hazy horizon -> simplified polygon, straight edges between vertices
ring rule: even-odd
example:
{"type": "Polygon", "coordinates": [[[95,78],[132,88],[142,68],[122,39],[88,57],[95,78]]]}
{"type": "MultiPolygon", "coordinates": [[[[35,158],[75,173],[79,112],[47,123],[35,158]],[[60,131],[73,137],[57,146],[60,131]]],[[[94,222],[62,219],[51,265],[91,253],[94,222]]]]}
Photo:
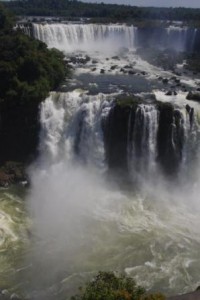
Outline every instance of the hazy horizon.
{"type": "MultiPolygon", "coordinates": [[[[167,0],[169,1],[161,0],[79,0],[83,2],[96,3],[102,3],[102,2],[106,4],[120,4],[136,6],[147,7],[179,7],[196,8],[200,8],[200,0],[189,0],[191,1],[185,0],[167,0]]],[[[9,0],[0,0],[3,1],[11,1],[9,0]]]]}
{"type": "Polygon", "coordinates": [[[81,0],[84,2],[100,3],[103,2],[109,4],[107,3],[117,4],[121,4],[137,6],[144,6],[163,7],[181,7],[200,8],[200,1],[198,0],[189,0],[191,1],[185,0],[168,0],[167,2],[164,0],[81,0]]]}

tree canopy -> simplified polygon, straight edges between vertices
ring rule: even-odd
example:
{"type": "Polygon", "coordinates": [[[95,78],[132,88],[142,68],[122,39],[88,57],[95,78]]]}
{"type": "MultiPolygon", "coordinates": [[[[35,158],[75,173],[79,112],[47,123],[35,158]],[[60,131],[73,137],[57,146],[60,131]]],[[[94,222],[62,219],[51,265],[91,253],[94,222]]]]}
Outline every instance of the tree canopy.
{"type": "Polygon", "coordinates": [[[146,19],[155,20],[155,19],[162,20],[166,20],[199,21],[200,17],[200,9],[181,8],[166,8],[140,7],[124,5],[109,4],[99,3],[84,3],[80,1],[74,0],[18,0],[14,1],[8,1],[5,5],[18,15],[46,16],[61,16],[70,18],[75,17],[80,17],[100,19],[106,19],[116,21],[126,21],[146,19]]]}
{"type": "Polygon", "coordinates": [[[62,53],[55,49],[49,50],[45,44],[37,40],[35,40],[25,35],[20,30],[14,30],[14,17],[0,5],[0,138],[1,142],[0,155],[0,160],[9,159],[21,159],[30,153],[35,149],[37,143],[38,129],[38,111],[40,102],[48,96],[49,91],[55,89],[65,77],[66,73],[66,67],[64,62],[62,53]]]}

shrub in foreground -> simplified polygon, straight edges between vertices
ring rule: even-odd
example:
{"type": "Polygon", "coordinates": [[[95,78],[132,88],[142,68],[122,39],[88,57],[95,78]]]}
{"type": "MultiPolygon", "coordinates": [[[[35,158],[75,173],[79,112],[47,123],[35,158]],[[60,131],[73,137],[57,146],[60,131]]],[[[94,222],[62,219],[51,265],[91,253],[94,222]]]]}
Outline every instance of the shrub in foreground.
{"type": "Polygon", "coordinates": [[[147,294],[144,288],[137,286],[133,279],[129,277],[123,276],[117,276],[111,272],[99,272],[97,276],[90,283],[89,282],[83,290],[81,287],[80,295],[77,295],[71,298],[71,300],[163,300],[166,298],[161,294],[147,294]]]}

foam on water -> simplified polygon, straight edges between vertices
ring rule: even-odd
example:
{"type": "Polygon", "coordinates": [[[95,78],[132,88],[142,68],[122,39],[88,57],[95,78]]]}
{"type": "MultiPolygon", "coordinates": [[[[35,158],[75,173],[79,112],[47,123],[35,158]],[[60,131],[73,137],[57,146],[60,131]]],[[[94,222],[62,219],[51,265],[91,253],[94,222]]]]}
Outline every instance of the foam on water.
{"type": "MultiPolygon", "coordinates": [[[[105,172],[106,168],[105,151],[101,123],[109,114],[115,95],[106,95],[100,94],[92,96],[80,91],[75,91],[64,93],[52,93],[41,106],[41,148],[40,164],[32,168],[32,188],[29,200],[29,208],[34,220],[34,241],[30,258],[33,263],[31,270],[32,281],[30,290],[35,290],[42,300],[53,298],[50,286],[55,288],[56,297],[61,293],[72,294],[77,284],[81,284],[98,270],[113,270],[124,271],[129,275],[134,277],[138,283],[151,290],[161,290],[168,294],[193,290],[199,283],[198,270],[200,237],[198,231],[199,225],[198,180],[195,189],[189,185],[185,185],[181,190],[177,189],[175,184],[165,182],[155,172],[154,185],[146,181],[138,195],[120,190],[117,184],[106,182],[105,172]],[[40,277],[36,276],[39,265],[42,270],[40,277]]],[[[145,166],[141,165],[140,171],[146,170],[147,164],[151,169],[156,160],[156,139],[158,124],[158,113],[155,104],[140,104],[136,113],[136,119],[144,121],[139,123],[143,128],[141,137],[143,146],[148,151],[142,155],[147,157],[147,162],[145,166]]],[[[185,135],[190,127],[184,105],[190,103],[198,113],[199,104],[185,99],[186,93],[170,97],[159,91],[155,91],[156,98],[160,101],[172,102],[180,112],[181,126],[185,128],[185,135]]],[[[137,129],[137,121],[132,134],[131,160],[136,157],[134,139],[137,129]]],[[[190,150],[185,149],[186,157],[190,154],[190,150]]],[[[195,133],[199,128],[194,128],[195,133]]]]}
{"type": "MultiPolygon", "coordinates": [[[[134,128],[130,126],[132,118],[129,114],[127,156],[131,173],[142,180],[141,188],[137,193],[126,187],[121,188],[105,173],[108,169],[103,128],[113,107],[113,99],[121,93],[120,88],[114,89],[116,93],[107,95],[102,93],[89,95],[86,90],[76,90],[69,92],[53,92],[41,105],[40,121],[41,125],[40,142],[40,157],[30,170],[32,184],[28,200],[28,209],[33,221],[31,250],[28,255],[29,271],[25,270],[25,276],[31,280],[24,285],[33,299],[62,299],[63,295],[69,295],[99,270],[116,270],[134,277],[137,283],[151,290],[161,290],[168,294],[191,291],[199,285],[200,254],[199,215],[199,162],[195,161],[197,168],[189,170],[195,177],[187,176],[188,182],[166,181],[156,168],[157,160],[157,135],[159,123],[159,114],[156,102],[139,104],[136,110],[134,128]],[[136,139],[140,140],[142,157],[139,158],[136,139]],[[136,172],[136,162],[138,167],[136,172]]],[[[99,75],[102,69],[108,74],[117,76],[125,66],[141,74],[148,80],[156,80],[159,76],[170,79],[174,74],[153,66],[136,55],[135,50],[137,43],[137,31],[133,26],[119,25],[68,24],[34,24],[34,35],[49,46],[63,50],[70,55],[84,58],[83,49],[91,56],[85,64],[71,63],[75,70],[75,76],[90,74],[99,75]],[[120,49],[122,45],[128,49],[120,49]]],[[[162,102],[171,102],[179,116],[178,125],[174,115],[172,123],[172,145],[176,148],[175,137],[180,127],[184,135],[184,146],[181,172],[187,173],[187,167],[191,157],[191,145],[197,146],[200,139],[199,122],[199,103],[186,100],[186,92],[180,92],[175,96],[166,96],[164,91],[154,90],[155,98],[162,102]],[[185,105],[194,108],[194,118],[192,126],[185,105]]],[[[170,43],[175,39],[178,51],[184,49],[186,41],[185,29],[170,27],[168,31],[170,43]]],[[[4,211],[0,217],[0,224],[12,241],[18,240],[18,235],[12,227],[13,219],[4,211]]],[[[191,87],[197,87],[198,80],[188,80],[188,76],[184,74],[180,81],[191,87]]],[[[21,208],[14,213],[21,213],[21,208]]]]}
{"type": "Polygon", "coordinates": [[[1,267],[0,271],[1,283],[1,288],[14,288],[14,286],[19,284],[16,278],[17,270],[22,262],[23,250],[28,240],[28,235],[27,230],[29,225],[26,214],[21,191],[19,192],[20,189],[11,188],[9,189],[0,189],[0,263],[1,267]]]}

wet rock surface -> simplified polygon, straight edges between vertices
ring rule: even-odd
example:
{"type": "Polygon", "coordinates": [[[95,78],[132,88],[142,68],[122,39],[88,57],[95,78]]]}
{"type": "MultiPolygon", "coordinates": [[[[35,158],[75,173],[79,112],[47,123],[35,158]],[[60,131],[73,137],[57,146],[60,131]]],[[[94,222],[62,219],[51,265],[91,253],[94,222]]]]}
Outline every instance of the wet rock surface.
{"type": "Polygon", "coordinates": [[[190,91],[187,96],[186,98],[187,100],[191,100],[195,101],[200,102],[200,91],[190,91]]]}
{"type": "Polygon", "coordinates": [[[25,171],[25,165],[23,164],[22,163],[9,161],[10,162],[7,162],[3,165],[0,168],[0,187],[8,187],[9,185],[22,182],[23,184],[27,184],[27,177],[28,177],[25,171]]]}

